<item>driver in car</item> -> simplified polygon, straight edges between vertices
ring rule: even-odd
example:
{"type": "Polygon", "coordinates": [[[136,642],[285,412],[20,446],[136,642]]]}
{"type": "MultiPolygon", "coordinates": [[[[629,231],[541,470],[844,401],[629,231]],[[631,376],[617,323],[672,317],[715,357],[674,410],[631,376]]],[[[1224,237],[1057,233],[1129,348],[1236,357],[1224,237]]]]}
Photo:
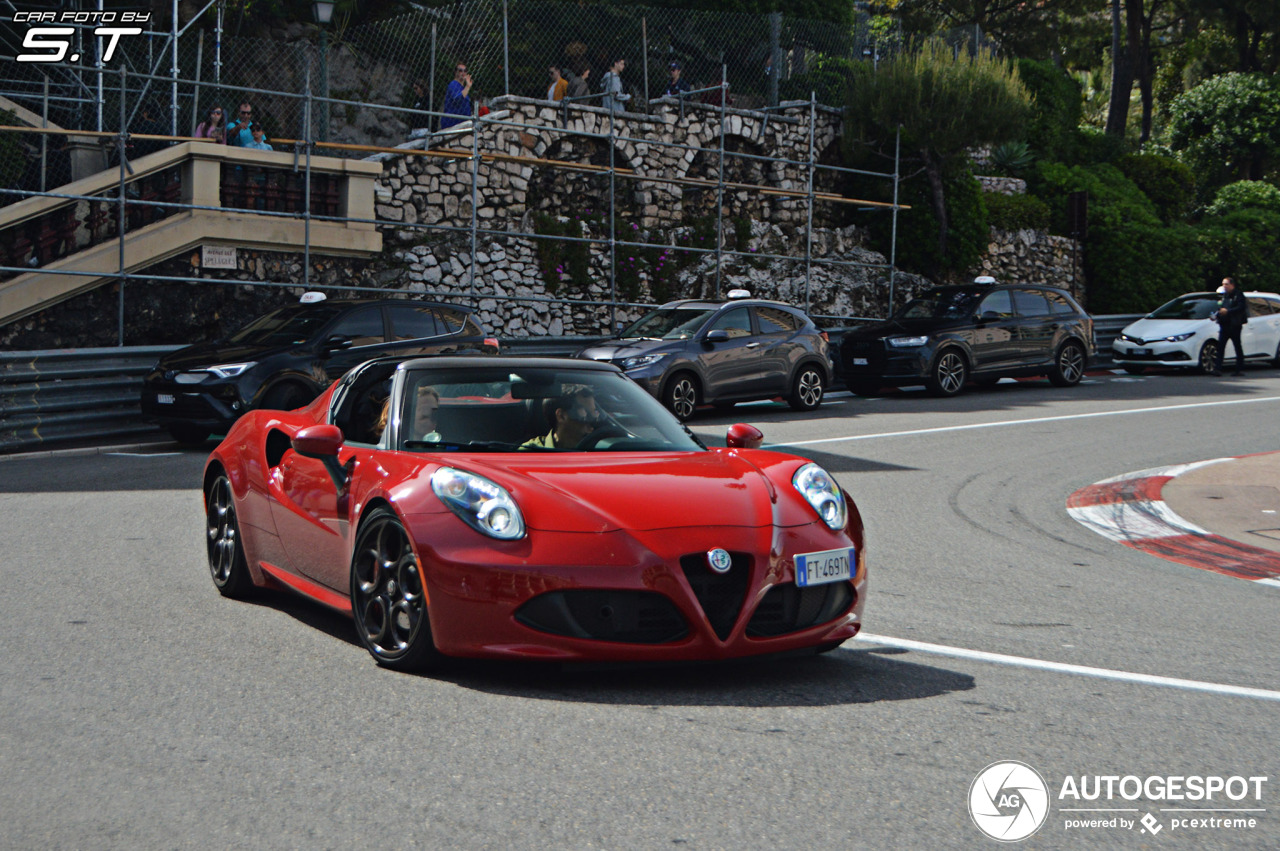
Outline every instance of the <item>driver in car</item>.
{"type": "Polygon", "coordinates": [[[549,402],[546,414],[553,427],[547,434],[530,440],[521,445],[522,449],[530,448],[557,449],[563,450],[576,448],[586,436],[594,431],[602,421],[593,392],[588,386],[570,385],[563,388],[562,394],[549,402]]]}
{"type": "MultiPolygon", "coordinates": [[[[405,439],[438,442],[442,439],[436,428],[436,414],[440,404],[439,392],[429,384],[417,387],[417,402],[413,415],[413,422],[405,439]]],[[[390,397],[382,405],[381,411],[371,431],[378,436],[373,442],[379,442],[387,426],[390,410],[390,397]]]]}

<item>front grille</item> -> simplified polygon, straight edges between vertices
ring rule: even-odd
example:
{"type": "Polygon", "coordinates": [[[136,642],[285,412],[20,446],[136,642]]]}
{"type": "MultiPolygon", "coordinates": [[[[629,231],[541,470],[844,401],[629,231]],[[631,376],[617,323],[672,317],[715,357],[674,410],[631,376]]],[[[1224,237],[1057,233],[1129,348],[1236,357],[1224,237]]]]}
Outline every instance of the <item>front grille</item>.
{"type": "Polygon", "coordinates": [[[846,340],[842,348],[842,367],[848,372],[883,371],[886,361],[886,353],[883,341],[879,340],[869,340],[856,339],[846,340]],[[864,365],[853,365],[853,358],[865,358],[868,363],[864,365]]]}
{"type": "Polygon", "coordinates": [[[597,590],[575,589],[542,594],[526,602],[514,615],[518,623],[543,632],[578,638],[628,643],[657,644],[680,640],[688,634],[687,624],[675,605],[660,593],[644,591],[597,590]]]}
{"type": "Polygon", "coordinates": [[[1147,354],[1142,354],[1135,352],[1125,352],[1113,350],[1115,358],[1124,361],[1190,361],[1191,357],[1185,351],[1175,351],[1163,353],[1147,354]]]}
{"type": "Polygon", "coordinates": [[[747,626],[747,635],[751,637],[771,637],[797,631],[833,620],[849,609],[854,599],[854,593],[849,582],[836,582],[817,586],[801,587],[794,585],[779,585],[767,592],[747,626]]]}
{"type": "Polygon", "coordinates": [[[695,553],[680,557],[680,565],[691,588],[715,634],[722,640],[727,639],[736,621],[743,604],[749,583],[752,557],[742,553],[731,553],[731,567],[725,574],[717,574],[708,566],[706,553],[695,553]]]}
{"type": "Polygon", "coordinates": [[[150,391],[144,394],[142,406],[144,413],[155,415],[196,419],[224,418],[228,416],[227,412],[218,408],[210,398],[202,394],[193,394],[171,386],[157,391],[174,395],[174,402],[169,404],[160,404],[156,398],[156,393],[150,391]]]}

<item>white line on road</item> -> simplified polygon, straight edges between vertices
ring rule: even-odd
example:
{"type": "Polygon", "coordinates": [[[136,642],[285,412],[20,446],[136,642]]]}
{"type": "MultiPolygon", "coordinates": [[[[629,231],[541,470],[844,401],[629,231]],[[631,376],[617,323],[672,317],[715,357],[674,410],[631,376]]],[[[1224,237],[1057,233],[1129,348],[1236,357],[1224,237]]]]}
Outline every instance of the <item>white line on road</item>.
{"type": "Polygon", "coordinates": [[[1242,399],[1108,411],[961,425],[863,435],[859,435],[768,444],[763,448],[812,445],[839,442],[853,441],[981,429],[1126,415],[1221,406],[1280,401],[1280,397],[1265,397],[1261,398],[1242,399]]]}
{"type": "Polygon", "coordinates": [[[1211,693],[1276,701],[1280,701],[1280,691],[1234,686],[1076,665],[947,646],[864,633],[857,636],[856,640],[904,649],[1000,664],[1086,676],[1211,693]]]}

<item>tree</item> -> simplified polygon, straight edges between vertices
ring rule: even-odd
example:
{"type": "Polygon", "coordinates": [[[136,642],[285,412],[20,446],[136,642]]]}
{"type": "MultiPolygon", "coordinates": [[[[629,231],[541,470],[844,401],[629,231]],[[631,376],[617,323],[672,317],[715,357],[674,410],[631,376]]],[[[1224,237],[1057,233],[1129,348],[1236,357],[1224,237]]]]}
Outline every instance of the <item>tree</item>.
{"type": "Polygon", "coordinates": [[[1184,160],[1196,171],[1202,190],[1212,190],[1233,179],[1262,180],[1270,169],[1280,163],[1280,80],[1275,75],[1230,73],[1213,78],[1177,98],[1171,108],[1170,143],[1174,150],[1182,151],[1184,160]]]}
{"type": "Polygon", "coordinates": [[[1030,114],[1030,97],[1013,66],[980,50],[974,56],[964,51],[954,51],[938,40],[927,40],[915,50],[878,63],[854,62],[848,89],[845,143],[850,148],[863,143],[892,158],[894,149],[894,130],[900,128],[904,159],[918,163],[928,179],[934,212],[938,221],[937,244],[940,261],[946,263],[948,222],[944,178],[948,165],[966,156],[970,148],[1019,139],[1030,114]]]}

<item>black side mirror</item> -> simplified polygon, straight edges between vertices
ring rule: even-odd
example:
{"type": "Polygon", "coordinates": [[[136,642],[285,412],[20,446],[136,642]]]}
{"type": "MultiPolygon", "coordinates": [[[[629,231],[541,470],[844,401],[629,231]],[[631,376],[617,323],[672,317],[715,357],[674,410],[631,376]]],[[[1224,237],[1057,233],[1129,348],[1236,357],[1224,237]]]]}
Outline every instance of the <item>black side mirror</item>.
{"type": "Polygon", "coordinates": [[[716,329],[709,332],[706,336],[704,341],[707,343],[712,343],[727,342],[729,339],[728,332],[723,329],[716,329]]]}
{"type": "Polygon", "coordinates": [[[353,341],[349,336],[338,334],[332,334],[323,342],[322,349],[326,354],[335,351],[348,349],[353,345],[353,341]]]}

